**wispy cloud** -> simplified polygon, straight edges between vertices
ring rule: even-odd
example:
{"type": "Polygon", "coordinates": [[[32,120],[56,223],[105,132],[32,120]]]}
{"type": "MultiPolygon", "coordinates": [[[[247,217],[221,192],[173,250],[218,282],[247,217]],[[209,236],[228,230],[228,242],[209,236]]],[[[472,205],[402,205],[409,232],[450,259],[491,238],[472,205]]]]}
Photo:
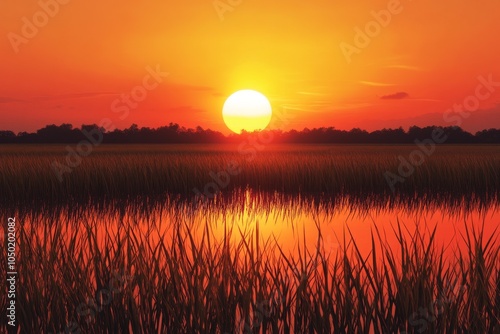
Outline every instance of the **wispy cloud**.
{"type": "Polygon", "coordinates": [[[365,85],[369,86],[380,87],[395,86],[395,84],[389,83],[384,83],[368,81],[359,81],[359,83],[365,85]]]}
{"type": "Polygon", "coordinates": [[[433,102],[442,102],[443,100],[436,99],[424,98],[412,98],[409,100],[416,101],[433,102]]]}
{"type": "Polygon", "coordinates": [[[409,94],[405,92],[397,92],[397,93],[385,95],[381,96],[380,99],[387,100],[397,100],[404,99],[409,97],[409,94]]]}
{"type": "Polygon", "coordinates": [[[390,68],[401,69],[413,71],[421,71],[422,69],[418,67],[414,66],[406,65],[397,64],[393,65],[389,65],[385,67],[387,68],[390,68]]]}
{"type": "Polygon", "coordinates": [[[324,104],[316,103],[312,104],[302,103],[293,103],[289,104],[288,103],[280,105],[284,108],[290,110],[304,111],[311,112],[317,111],[321,108],[324,107],[324,104]]]}
{"type": "Polygon", "coordinates": [[[334,106],[329,110],[346,110],[363,108],[370,107],[374,105],[375,104],[369,103],[352,103],[348,104],[343,104],[334,106]]]}
{"type": "Polygon", "coordinates": [[[21,102],[21,100],[8,97],[0,97],[0,103],[8,103],[17,102],[21,102]]]}
{"type": "Polygon", "coordinates": [[[309,104],[300,103],[292,104],[283,104],[282,107],[292,110],[311,112],[325,112],[343,110],[350,110],[364,108],[369,107],[374,105],[371,103],[362,103],[340,104],[333,104],[330,102],[320,102],[313,103],[309,104]]]}
{"type": "Polygon", "coordinates": [[[324,96],[328,94],[313,92],[301,91],[296,93],[300,95],[315,96],[324,96]]]}

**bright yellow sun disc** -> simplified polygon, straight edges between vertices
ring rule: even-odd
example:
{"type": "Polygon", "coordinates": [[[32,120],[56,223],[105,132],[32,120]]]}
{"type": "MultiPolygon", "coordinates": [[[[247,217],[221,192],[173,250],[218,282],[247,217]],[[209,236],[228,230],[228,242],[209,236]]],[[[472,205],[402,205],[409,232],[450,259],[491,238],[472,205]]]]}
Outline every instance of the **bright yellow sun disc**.
{"type": "Polygon", "coordinates": [[[244,130],[250,132],[258,130],[262,130],[266,128],[270,122],[272,114],[272,108],[267,98],[262,94],[253,90],[240,90],[231,95],[226,101],[223,107],[223,118],[225,123],[229,129],[236,133],[240,133],[244,130]]]}

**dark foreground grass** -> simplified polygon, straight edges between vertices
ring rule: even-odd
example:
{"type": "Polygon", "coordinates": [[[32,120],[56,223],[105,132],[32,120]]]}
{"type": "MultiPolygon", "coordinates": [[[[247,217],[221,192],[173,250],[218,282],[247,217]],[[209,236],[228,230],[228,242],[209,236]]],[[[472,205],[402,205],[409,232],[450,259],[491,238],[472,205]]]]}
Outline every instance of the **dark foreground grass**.
{"type": "Polygon", "coordinates": [[[377,195],[388,197],[401,196],[408,199],[435,194],[442,196],[477,198],[483,201],[497,201],[500,196],[500,146],[439,146],[431,156],[420,153],[424,158],[411,174],[405,166],[402,170],[405,174],[394,184],[394,193],[385,177],[387,171],[399,175],[400,158],[410,160],[411,153],[420,149],[415,145],[400,146],[320,145],[310,145],[252,146],[247,143],[239,149],[237,145],[171,145],[99,146],[80,161],[73,156],[69,161],[77,164],[68,167],[68,152],[64,146],[29,146],[15,145],[0,146],[0,189],[2,193],[2,207],[36,205],[37,201],[43,204],[82,201],[107,197],[111,199],[170,194],[180,194],[187,197],[195,195],[195,188],[204,193],[250,188],[260,191],[291,193],[304,193],[366,197],[377,195]],[[229,163],[238,165],[231,168],[238,173],[228,174],[229,179],[219,176],[227,172],[229,163]],[[211,173],[220,177],[218,186],[211,173]],[[58,172],[62,175],[62,182],[58,178],[58,172]]]}
{"type": "MultiPolygon", "coordinates": [[[[391,245],[377,228],[372,226],[371,254],[362,254],[348,230],[340,240],[341,248],[333,252],[326,251],[321,230],[318,226],[306,232],[318,234],[316,245],[306,245],[305,241],[296,241],[297,254],[288,254],[275,239],[262,240],[258,225],[243,231],[226,222],[224,237],[215,239],[210,222],[196,227],[182,219],[172,221],[168,231],[153,228],[146,232],[133,222],[134,218],[122,213],[116,229],[106,228],[100,216],[89,214],[80,220],[86,223],[75,227],[64,220],[74,221],[71,216],[62,217],[51,226],[19,223],[17,234],[19,239],[17,314],[22,333],[62,332],[81,333],[397,333],[498,333],[500,316],[500,267],[498,234],[484,235],[481,228],[468,228],[458,241],[461,250],[449,256],[436,240],[435,230],[428,230],[423,226],[410,234],[403,223],[392,226],[398,242],[391,245]]],[[[7,298],[1,293],[0,307],[5,310],[7,298]]],[[[0,331],[6,330],[6,318],[0,319],[0,331]]],[[[0,261],[0,271],[5,272],[5,261],[0,261]]]]}

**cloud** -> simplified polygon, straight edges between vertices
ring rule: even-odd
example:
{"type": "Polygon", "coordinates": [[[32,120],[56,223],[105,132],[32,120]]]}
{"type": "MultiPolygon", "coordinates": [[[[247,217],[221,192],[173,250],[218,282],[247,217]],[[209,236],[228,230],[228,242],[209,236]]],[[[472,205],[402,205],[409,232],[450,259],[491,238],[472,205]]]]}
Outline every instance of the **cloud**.
{"type": "Polygon", "coordinates": [[[378,87],[394,86],[396,84],[387,83],[383,83],[368,81],[359,81],[360,84],[371,86],[378,87]]]}
{"type": "Polygon", "coordinates": [[[404,99],[409,97],[409,94],[405,92],[397,92],[397,93],[385,95],[381,96],[380,99],[389,100],[397,100],[404,99]]]}
{"type": "Polygon", "coordinates": [[[292,110],[312,112],[317,112],[321,113],[334,111],[341,110],[347,110],[363,108],[372,106],[374,104],[368,103],[362,103],[340,104],[334,104],[330,101],[318,101],[314,103],[290,103],[282,104],[281,107],[288,110],[292,110]]]}
{"type": "Polygon", "coordinates": [[[16,99],[8,97],[0,97],[0,103],[6,103],[17,102],[21,102],[21,100],[16,99]]]}
{"type": "Polygon", "coordinates": [[[314,92],[301,91],[299,92],[296,93],[300,95],[313,96],[325,96],[328,94],[314,92]]]}
{"type": "Polygon", "coordinates": [[[433,102],[442,102],[443,100],[427,98],[412,98],[409,100],[416,101],[433,102]]]}

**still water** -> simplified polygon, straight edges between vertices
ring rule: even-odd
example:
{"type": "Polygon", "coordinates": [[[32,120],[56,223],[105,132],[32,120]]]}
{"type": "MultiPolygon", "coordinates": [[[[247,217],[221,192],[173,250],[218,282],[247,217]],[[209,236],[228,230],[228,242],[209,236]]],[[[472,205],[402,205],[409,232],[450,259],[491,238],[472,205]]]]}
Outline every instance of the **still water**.
{"type": "Polygon", "coordinates": [[[342,252],[346,242],[354,241],[359,249],[366,254],[370,252],[372,235],[379,236],[388,243],[397,242],[396,233],[398,226],[408,235],[413,235],[415,231],[429,234],[436,228],[435,242],[451,251],[459,251],[468,230],[483,231],[484,235],[493,235],[500,224],[500,206],[494,201],[489,203],[469,201],[403,200],[390,202],[376,199],[340,198],[326,200],[321,197],[256,192],[244,190],[204,203],[193,204],[189,201],[171,197],[153,201],[146,200],[67,206],[56,208],[46,208],[17,213],[23,227],[46,232],[35,234],[41,237],[45,235],[49,226],[53,231],[57,226],[69,235],[80,234],[83,238],[89,228],[96,232],[101,242],[101,247],[105,247],[106,236],[117,234],[124,230],[138,234],[153,244],[161,239],[163,243],[168,243],[178,226],[189,230],[195,240],[201,240],[208,230],[214,244],[221,242],[231,234],[231,243],[238,243],[244,237],[258,232],[258,240],[268,245],[278,245],[285,254],[295,254],[300,247],[315,249],[319,248],[326,253],[342,252]]]}

